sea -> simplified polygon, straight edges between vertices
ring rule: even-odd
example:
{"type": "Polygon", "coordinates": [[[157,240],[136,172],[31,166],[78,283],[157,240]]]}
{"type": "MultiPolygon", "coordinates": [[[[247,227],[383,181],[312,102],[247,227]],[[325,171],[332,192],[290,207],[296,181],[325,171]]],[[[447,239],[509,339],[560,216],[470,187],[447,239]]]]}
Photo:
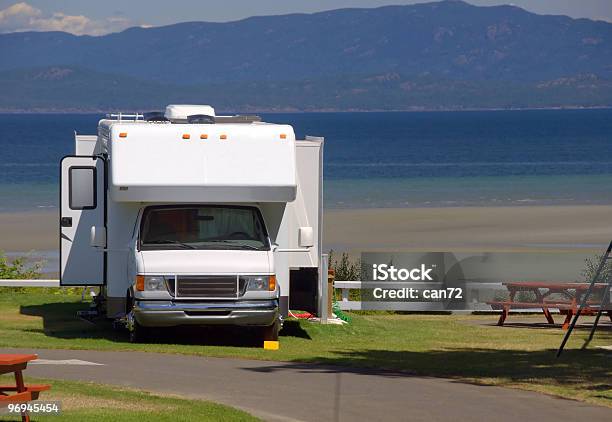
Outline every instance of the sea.
{"type": "MultiPolygon", "coordinates": [[[[261,113],[265,121],[292,124],[298,137],[309,135],[325,137],[324,152],[324,206],[329,209],[345,208],[436,207],[612,204],[612,109],[582,109],[578,110],[541,110],[426,112],[261,113]]],[[[74,133],[95,135],[97,122],[103,114],[0,114],[0,212],[10,212],[58,209],[59,161],[63,156],[74,152],[74,133]]]]}

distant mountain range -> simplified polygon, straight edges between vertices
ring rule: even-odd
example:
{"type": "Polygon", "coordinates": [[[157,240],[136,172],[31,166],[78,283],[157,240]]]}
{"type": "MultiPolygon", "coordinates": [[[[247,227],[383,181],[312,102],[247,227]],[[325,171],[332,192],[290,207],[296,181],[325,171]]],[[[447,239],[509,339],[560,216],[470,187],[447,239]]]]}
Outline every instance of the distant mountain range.
{"type": "Polygon", "coordinates": [[[97,110],[158,108],[169,102],[211,103],[220,109],[236,111],[269,110],[382,110],[612,106],[612,24],[584,19],[537,15],[513,6],[476,7],[458,0],[404,6],[391,6],[372,9],[345,9],[318,13],[250,18],[236,22],[222,23],[193,22],[153,28],[135,28],[99,37],[79,36],[58,32],[33,32],[0,34],[0,110],[97,110]]]}

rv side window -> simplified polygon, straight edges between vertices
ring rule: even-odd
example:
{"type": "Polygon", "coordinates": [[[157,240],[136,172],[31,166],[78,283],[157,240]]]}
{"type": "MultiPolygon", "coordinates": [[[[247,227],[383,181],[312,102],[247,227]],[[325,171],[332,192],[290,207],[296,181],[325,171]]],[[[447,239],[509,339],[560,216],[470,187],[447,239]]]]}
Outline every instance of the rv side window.
{"type": "Polygon", "coordinates": [[[97,205],[96,202],[96,187],[97,183],[96,178],[96,171],[95,167],[70,167],[69,172],[69,203],[70,209],[76,210],[91,209],[95,209],[97,205]]]}

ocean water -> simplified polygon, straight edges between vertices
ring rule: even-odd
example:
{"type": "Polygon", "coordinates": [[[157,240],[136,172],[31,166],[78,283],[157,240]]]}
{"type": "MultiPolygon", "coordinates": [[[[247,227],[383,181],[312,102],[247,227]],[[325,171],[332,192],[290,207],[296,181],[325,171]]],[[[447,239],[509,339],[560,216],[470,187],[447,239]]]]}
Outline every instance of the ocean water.
{"type": "MultiPolygon", "coordinates": [[[[310,135],[325,136],[324,171],[326,208],[477,206],[518,206],[544,204],[612,204],[612,109],[586,110],[351,113],[261,114],[266,121],[292,124],[298,136],[310,135]]],[[[95,134],[99,114],[0,114],[0,212],[57,208],[59,163],[62,156],[73,153],[73,133],[95,134]]]]}

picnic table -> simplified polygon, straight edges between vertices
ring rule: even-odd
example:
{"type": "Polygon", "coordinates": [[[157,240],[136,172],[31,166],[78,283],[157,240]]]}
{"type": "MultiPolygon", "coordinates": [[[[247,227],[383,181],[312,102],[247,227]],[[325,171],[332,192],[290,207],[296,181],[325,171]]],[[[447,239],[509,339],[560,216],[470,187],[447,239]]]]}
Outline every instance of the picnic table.
{"type": "MultiPolygon", "coordinates": [[[[41,391],[47,390],[51,387],[48,385],[25,385],[23,377],[23,372],[26,368],[29,361],[37,359],[37,355],[33,354],[0,354],[0,375],[10,373],[14,373],[15,381],[15,385],[10,385],[6,386],[0,385],[0,406],[4,407],[11,403],[26,403],[30,401],[37,400],[41,391]]],[[[26,411],[21,414],[23,421],[30,422],[29,414],[26,411]]]]}
{"type": "MultiPolygon", "coordinates": [[[[590,283],[535,282],[529,281],[524,282],[507,282],[501,283],[509,290],[509,299],[504,301],[494,301],[486,302],[494,308],[501,308],[502,312],[497,325],[502,326],[512,308],[519,309],[541,308],[546,319],[551,324],[556,324],[549,309],[558,309],[561,314],[566,315],[563,325],[564,331],[568,328],[572,318],[576,313],[584,295],[589,288],[590,283]],[[535,302],[516,301],[517,292],[532,292],[535,296],[535,302]],[[552,294],[558,294],[563,298],[551,298],[552,294]]],[[[599,309],[599,301],[589,301],[583,310],[583,314],[591,314],[596,313],[599,309]]],[[[595,283],[593,293],[608,287],[608,283],[595,283]]],[[[612,321],[612,310],[608,309],[607,313],[612,321]]]]}

